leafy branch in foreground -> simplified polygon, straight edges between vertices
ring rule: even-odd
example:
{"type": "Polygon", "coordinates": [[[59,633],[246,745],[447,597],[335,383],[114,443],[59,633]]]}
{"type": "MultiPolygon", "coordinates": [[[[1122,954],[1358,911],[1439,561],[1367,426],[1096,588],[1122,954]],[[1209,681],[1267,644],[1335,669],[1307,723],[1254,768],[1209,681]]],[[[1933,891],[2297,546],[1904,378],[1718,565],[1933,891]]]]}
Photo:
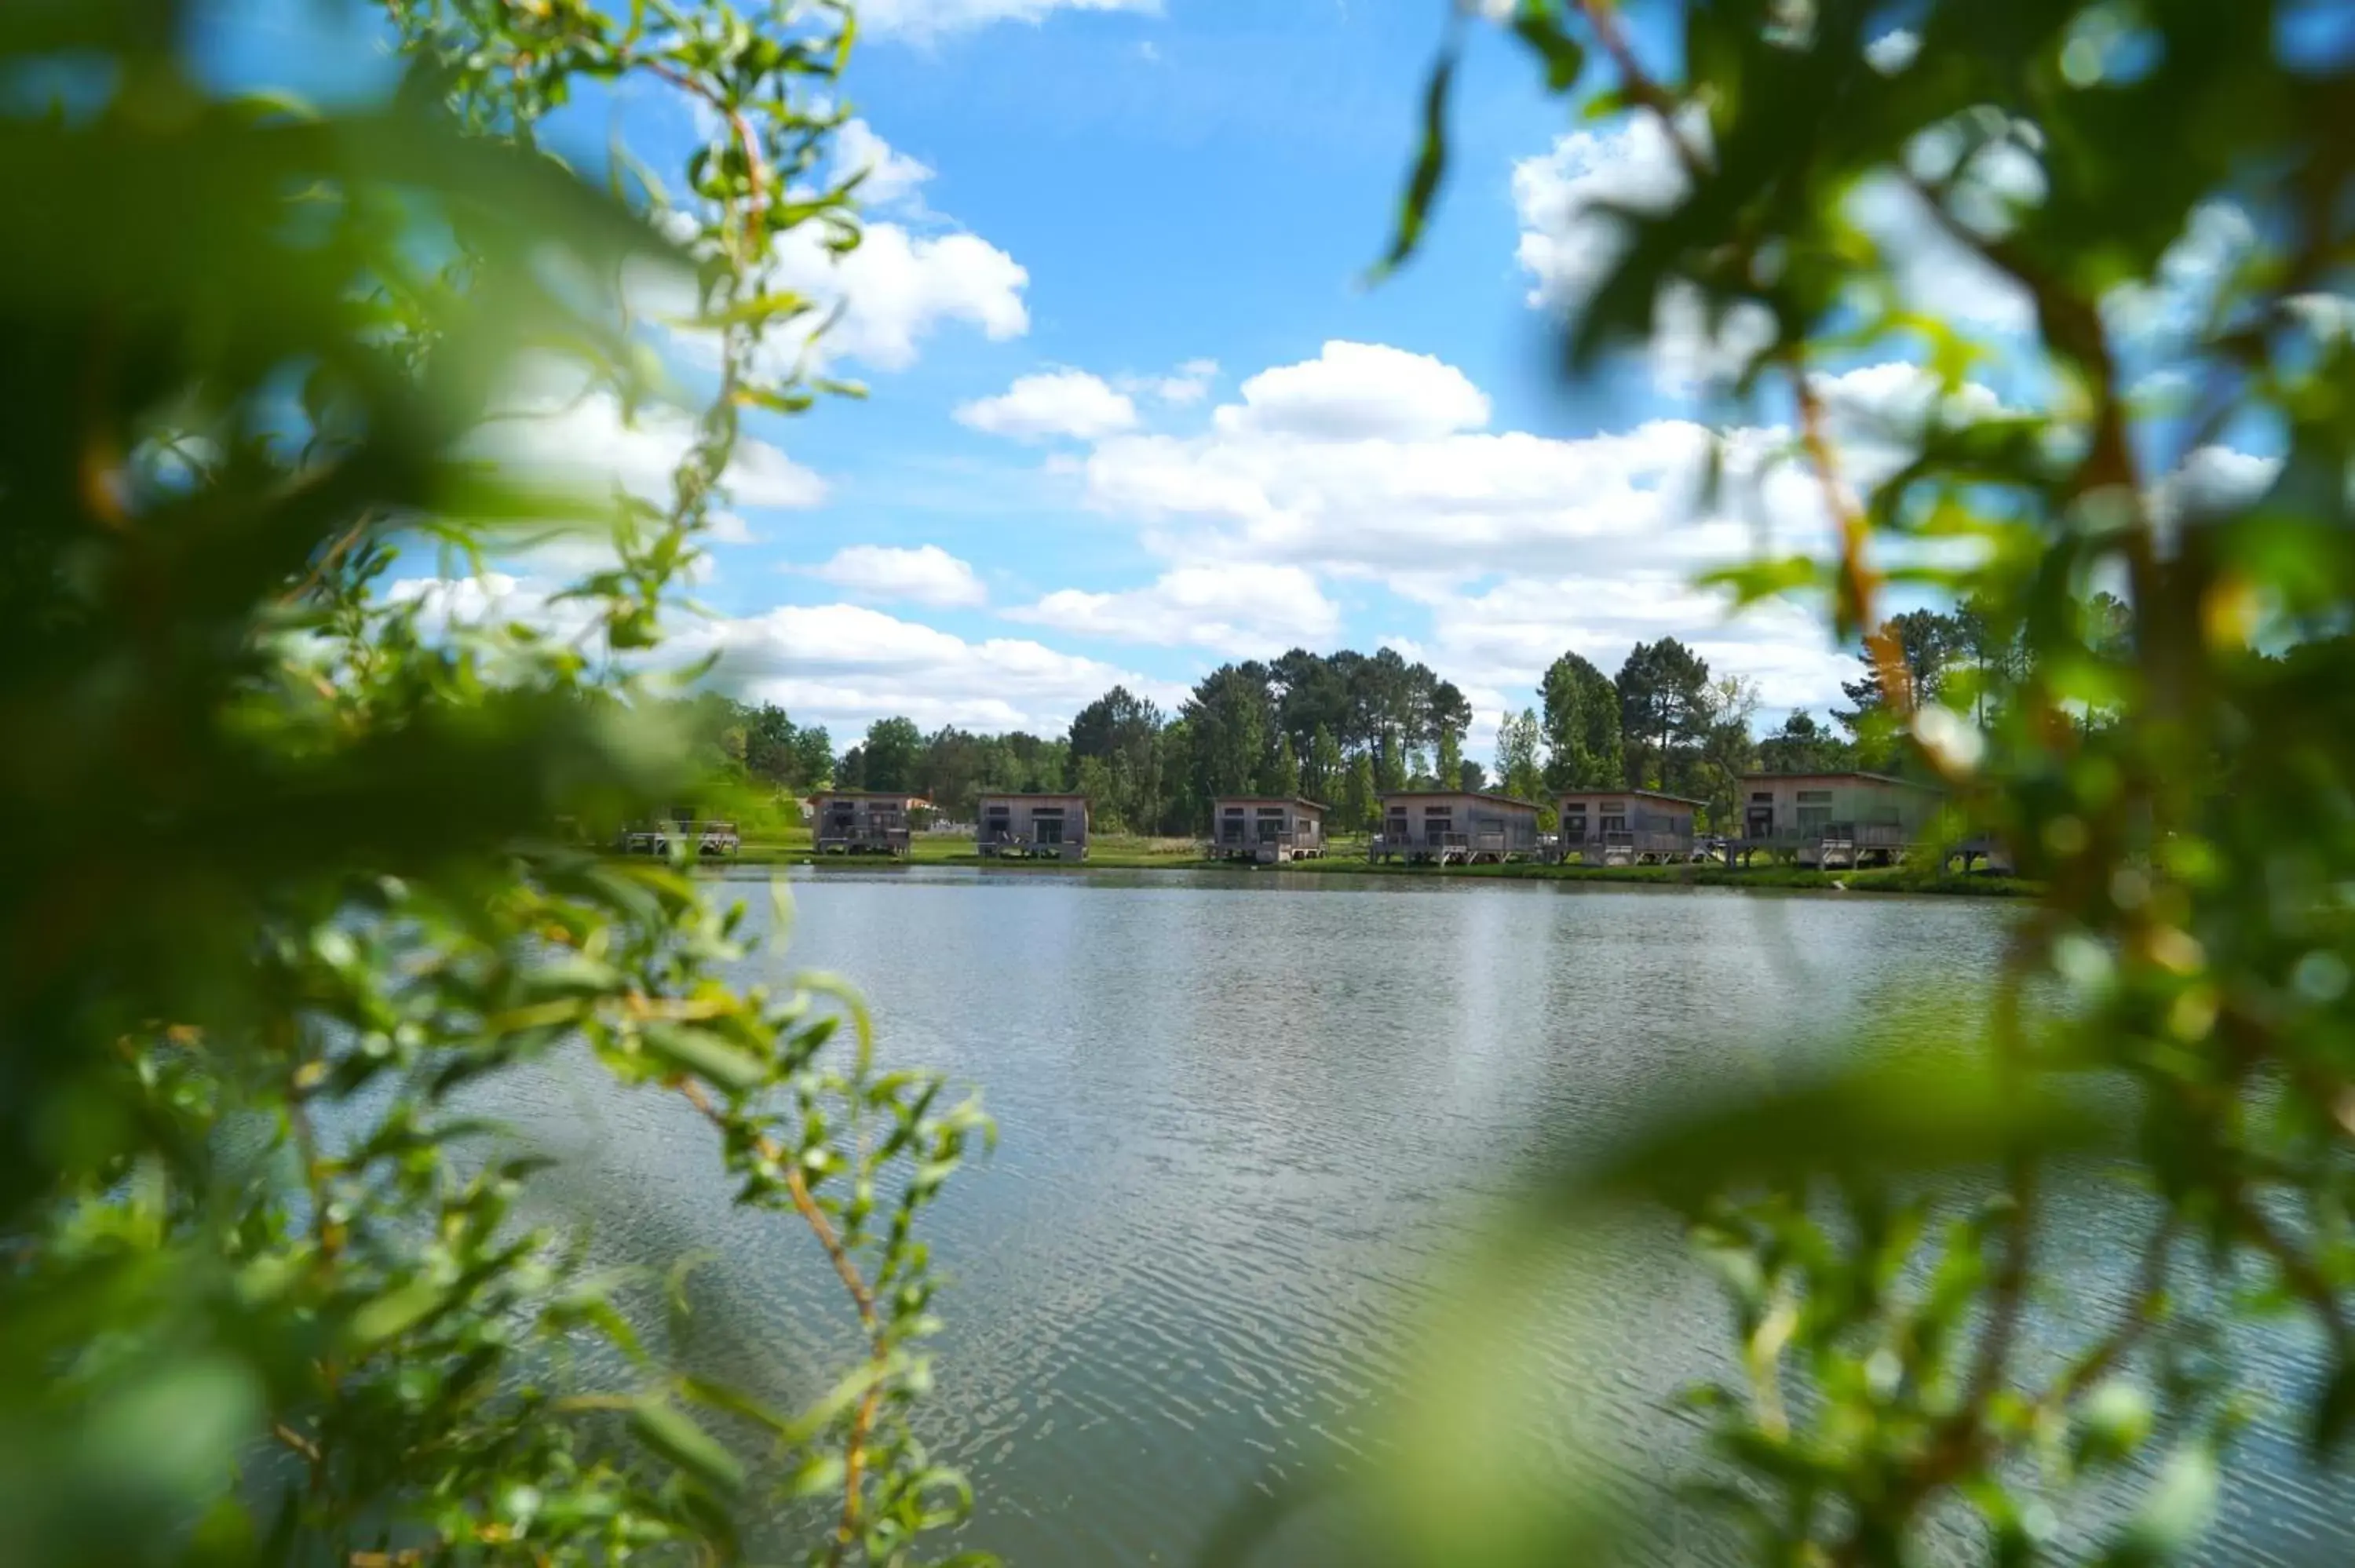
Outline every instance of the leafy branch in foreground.
{"type": "MultiPolygon", "coordinates": [[[[2303,1319],[2328,1362],[2299,1398],[2316,1458],[2335,1459],[2355,1413],[2355,737],[2350,463],[2355,456],[2355,90],[2345,49],[2317,39],[2287,4],[1950,0],[1894,9],[1857,0],[1687,0],[1656,58],[1613,0],[1519,0],[1508,19],[1556,91],[1657,131],[1677,176],[1666,200],[1566,213],[1611,259],[1567,326],[1569,371],[1682,334],[1718,368],[1715,394],[1756,414],[1774,456],[1726,485],[1796,464],[1820,502],[1783,552],[1718,577],[1741,599],[1796,595],[1872,656],[1882,706],[1966,810],[2049,889],[2019,930],[1966,1077],[2023,1107],[2066,1090],[2121,1108],[2134,1128],[2111,1162],[2089,1169],[2041,1122],[2006,1127],[1959,1175],[1804,1099],[1765,1101],[1744,1122],[1787,1156],[1761,1168],[1713,1136],[1678,1139],[1635,1190],[1672,1198],[1730,1288],[1739,1376],[1699,1393],[1721,1463],[1704,1495],[1742,1522],[1762,1563],[1881,1564],[1927,1560],[1934,1522],[1965,1510],[1984,1561],[2156,1563],[2191,1550],[2216,1499],[2220,1462],[2255,1400],[2233,1357],[2270,1314],[2303,1319]],[[1894,595],[1967,599],[1993,639],[2022,653],[1924,694],[1879,632],[1894,595]],[[2073,1309],[2083,1272],[2064,1241],[2090,1202],[2138,1218],[2137,1259],[2107,1319],[2073,1309]],[[1919,367],[1912,392],[1862,429],[1830,403],[1840,373],[1887,360],[1919,367]],[[2016,302],[2017,329],[1977,336],[1946,316],[1962,284],[2016,302]]],[[[1453,54],[1440,62],[1393,260],[1405,260],[1440,183],[1453,54]]],[[[1932,1079],[1905,1125],[1963,1116],[1982,1098],[1932,1079]]]]}
{"type": "Polygon", "coordinates": [[[857,238],[845,185],[813,185],[852,28],[840,9],[587,5],[453,3],[389,7],[413,74],[388,103],[335,111],[214,95],[186,60],[176,7],[37,6],[0,22],[0,59],[25,91],[0,106],[0,163],[26,219],[0,266],[12,345],[0,368],[10,420],[0,442],[0,814],[16,825],[0,915],[0,1560],[25,1563],[712,1561],[788,1547],[813,1563],[908,1563],[966,1506],[963,1482],[924,1455],[906,1420],[925,1384],[933,1287],[914,1221],[986,1123],[932,1075],[880,1063],[858,998],[826,976],[742,987],[742,909],[715,910],[684,865],[614,864],[570,845],[561,824],[608,824],[682,785],[645,670],[727,475],[741,407],[793,409],[821,386],[771,338],[819,324],[819,305],[773,288],[777,237],[815,222],[838,249],[857,238]],[[839,1376],[788,1410],[698,1374],[642,1332],[655,1305],[530,1215],[538,1160],[479,1115],[532,1062],[585,1051],[620,1085],[680,1095],[709,1122],[743,1205],[790,1216],[839,1281],[861,1347],[839,1376]],[[652,397],[646,344],[582,279],[688,301],[675,329],[711,344],[719,372],[666,500],[598,495],[484,461],[482,443],[531,374],[634,410],[652,397]],[[574,632],[444,616],[448,598],[392,581],[400,549],[424,542],[477,562],[530,546],[553,519],[609,528],[613,556],[556,601],[574,632]],[[602,194],[538,149],[538,127],[577,85],[637,74],[713,111],[675,200],[618,148],[602,194]]]}

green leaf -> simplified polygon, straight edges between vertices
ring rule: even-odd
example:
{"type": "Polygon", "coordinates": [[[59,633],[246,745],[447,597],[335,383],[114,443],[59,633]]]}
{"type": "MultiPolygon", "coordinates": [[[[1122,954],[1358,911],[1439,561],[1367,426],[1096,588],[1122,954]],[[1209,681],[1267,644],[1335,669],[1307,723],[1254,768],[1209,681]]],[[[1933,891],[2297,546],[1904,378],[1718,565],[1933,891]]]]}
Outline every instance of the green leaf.
{"type": "Polygon", "coordinates": [[[682,1413],[665,1403],[646,1402],[632,1407],[629,1419],[631,1429],[643,1444],[719,1495],[730,1498],[741,1490],[744,1481],[743,1466],[734,1454],[682,1413]]]}
{"type": "Polygon", "coordinates": [[[1392,245],[1369,275],[1369,281],[1378,281],[1393,271],[1412,255],[1418,245],[1447,164],[1446,111],[1458,52],[1453,36],[1433,66],[1424,90],[1421,141],[1401,207],[1392,245]]]}
{"type": "Polygon", "coordinates": [[[755,1057],[723,1042],[709,1032],[662,1021],[651,1021],[640,1026],[639,1037],[644,1052],[676,1069],[699,1076],[733,1094],[748,1093],[767,1080],[768,1069],[755,1057]]]}
{"type": "Polygon", "coordinates": [[[2309,1449],[2318,1460],[2331,1460],[2344,1445],[2351,1422],[2355,1422],[2355,1364],[2343,1361],[2335,1365],[2323,1386],[2317,1393],[2311,1413],[2308,1434],[2309,1449]]]}
{"type": "Polygon", "coordinates": [[[1545,66],[1548,90],[1558,94],[1573,88],[1585,65],[1585,49],[1563,29],[1561,16],[1550,0],[1523,0],[1511,21],[1512,30],[1540,55],[1545,66]]]}
{"type": "Polygon", "coordinates": [[[348,1337],[358,1347],[371,1348],[401,1335],[426,1320],[444,1305],[449,1293],[444,1286],[429,1279],[418,1278],[384,1295],[370,1299],[355,1312],[348,1324],[348,1337]]]}

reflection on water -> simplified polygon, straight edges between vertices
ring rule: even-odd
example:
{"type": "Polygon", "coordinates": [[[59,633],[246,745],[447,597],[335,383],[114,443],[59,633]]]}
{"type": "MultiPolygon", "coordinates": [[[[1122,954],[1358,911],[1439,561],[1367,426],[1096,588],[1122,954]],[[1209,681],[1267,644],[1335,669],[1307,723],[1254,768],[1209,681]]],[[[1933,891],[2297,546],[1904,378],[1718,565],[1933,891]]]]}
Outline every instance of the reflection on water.
{"type": "MultiPolygon", "coordinates": [[[[1977,902],[1260,874],[826,872],[794,877],[799,916],[793,951],[761,967],[839,969],[868,991],[887,1053],[981,1086],[1002,1132],[997,1153],[958,1177],[929,1224],[949,1293],[926,1439],[975,1480],[979,1504],[965,1542],[1032,1567],[1187,1561],[1211,1519],[1260,1478],[1378,1441],[1363,1406],[1399,1375],[1398,1330],[1462,1243],[1461,1218],[1508,1184],[1516,1160],[1541,1139],[1595,1142],[1678,1082],[1753,1070],[1800,1034],[1862,1026],[1872,999],[1909,986],[1966,999],[1998,964],[2005,909],[1977,902]]],[[[716,1258],[694,1276],[696,1351],[784,1395],[856,1352],[806,1239],[775,1220],[732,1213],[702,1129],[675,1103],[602,1089],[594,1073],[559,1071],[520,1116],[567,1155],[566,1192],[596,1220],[601,1252],[663,1266],[698,1247],[716,1258]]],[[[1553,1294],[1555,1319],[1532,1330],[1530,1409],[1556,1446],[1639,1489],[1659,1485],[1690,1431],[1659,1414],[1662,1399],[1708,1366],[1725,1333],[1716,1301],[1668,1236],[1635,1225],[1585,1255],[1553,1294]]],[[[2300,1484],[2247,1488],[2229,1561],[2262,1563],[2324,1514],[2300,1484]]],[[[1685,1562],[1716,1557],[1706,1540],[1660,1540],[1652,1555],[1685,1562]]]]}

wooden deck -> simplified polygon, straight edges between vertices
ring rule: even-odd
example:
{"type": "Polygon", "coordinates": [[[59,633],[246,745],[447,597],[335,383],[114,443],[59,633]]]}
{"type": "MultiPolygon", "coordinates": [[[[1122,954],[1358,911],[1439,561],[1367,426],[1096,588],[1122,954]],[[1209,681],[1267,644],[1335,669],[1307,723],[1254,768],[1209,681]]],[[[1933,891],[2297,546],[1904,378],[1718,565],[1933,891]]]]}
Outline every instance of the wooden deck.
{"type": "Polygon", "coordinates": [[[985,858],[1028,859],[1053,859],[1076,862],[1086,859],[1086,844],[1084,841],[1045,840],[1034,835],[1008,832],[976,839],[976,852],[985,858]]]}
{"type": "Polygon", "coordinates": [[[1558,842],[1550,855],[1555,863],[1578,863],[1601,866],[1624,866],[1688,863],[1694,853],[1694,840],[1688,834],[1655,832],[1614,831],[1593,834],[1574,844],[1558,842]]]}
{"type": "Polygon", "coordinates": [[[692,846],[700,857],[732,857],[741,850],[741,838],[734,822],[715,821],[675,821],[635,825],[622,831],[616,845],[625,854],[667,855],[676,845],[692,846]]]}
{"type": "Polygon", "coordinates": [[[1410,863],[1461,864],[1498,863],[1534,857],[1540,853],[1538,844],[1518,845],[1511,842],[1508,834],[1494,831],[1476,833],[1448,832],[1392,837],[1378,834],[1369,839],[1368,859],[1374,862],[1401,861],[1410,863]]]}
{"type": "Polygon", "coordinates": [[[819,832],[813,841],[815,851],[821,854],[879,854],[904,859],[911,853],[911,832],[905,828],[829,834],[819,832]]]}
{"type": "Polygon", "coordinates": [[[1221,837],[1206,842],[1203,853],[1206,859],[1252,862],[1255,863],[1278,864],[1292,861],[1321,858],[1327,851],[1322,835],[1280,832],[1271,835],[1221,837]]]}

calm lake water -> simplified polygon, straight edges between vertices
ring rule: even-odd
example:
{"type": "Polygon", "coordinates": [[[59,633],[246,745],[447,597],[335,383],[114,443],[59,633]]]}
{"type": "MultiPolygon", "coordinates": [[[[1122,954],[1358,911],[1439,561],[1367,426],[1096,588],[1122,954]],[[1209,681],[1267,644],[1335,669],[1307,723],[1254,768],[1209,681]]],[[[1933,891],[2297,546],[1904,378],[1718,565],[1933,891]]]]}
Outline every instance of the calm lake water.
{"type": "MultiPolygon", "coordinates": [[[[997,1152],[962,1173],[930,1220],[950,1327],[937,1342],[941,1385],[922,1421],[927,1442],[974,1480],[978,1506],[963,1541],[1032,1568],[1190,1561],[1212,1520],[1261,1482],[1382,1447],[1381,1398],[1406,1375],[1413,1334],[1479,1214],[1540,1144],[1596,1148],[1676,1086],[1761,1069],[1803,1037],[1863,1029],[1897,995],[1961,1008],[1996,969],[2009,910],[1992,902],[1253,874],[894,872],[799,874],[794,945],[762,969],[838,969],[867,990],[888,1054],[980,1086],[1002,1132],[997,1152]]],[[[832,1281],[788,1222],[731,1212],[702,1127],[672,1100],[604,1090],[592,1071],[559,1068],[524,1118],[569,1160],[560,1180],[610,1255],[664,1266],[696,1249],[711,1258],[691,1277],[693,1351],[788,1398],[806,1392],[819,1358],[850,1354],[832,1281]]],[[[1716,1296],[1663,1227],[1633,1223],[1562,1259],[1522,1353],[1530,1453],[1545,1465],[1582,1464],[1637,1497],[1668,1482],[1693,1430],[1660,1408],[1678,1385],[1711,1369],[1726,1332],[1716,1296]]],[[[2347,1562],[2342,1507],[2299,1480],[2284,1445],[2261,1436],[2217,1562],[2347,1562]]],[[[2095,1215],[2083,1238],[2084,1305],[2098,1311],[2126,1273],[2095,1215]]],[[[1722,1561],[1721,1541],[1663,1529],[1644,1554],[1659,1562],[1722,1561]]],[[[1257,1561],[1308,1562],[1327,1548],[1296,1543],[1257,1561]]],[[[2279,1380],[2301,1375],[2294,1346],[2275,1357],[2279,1380]]]]}

